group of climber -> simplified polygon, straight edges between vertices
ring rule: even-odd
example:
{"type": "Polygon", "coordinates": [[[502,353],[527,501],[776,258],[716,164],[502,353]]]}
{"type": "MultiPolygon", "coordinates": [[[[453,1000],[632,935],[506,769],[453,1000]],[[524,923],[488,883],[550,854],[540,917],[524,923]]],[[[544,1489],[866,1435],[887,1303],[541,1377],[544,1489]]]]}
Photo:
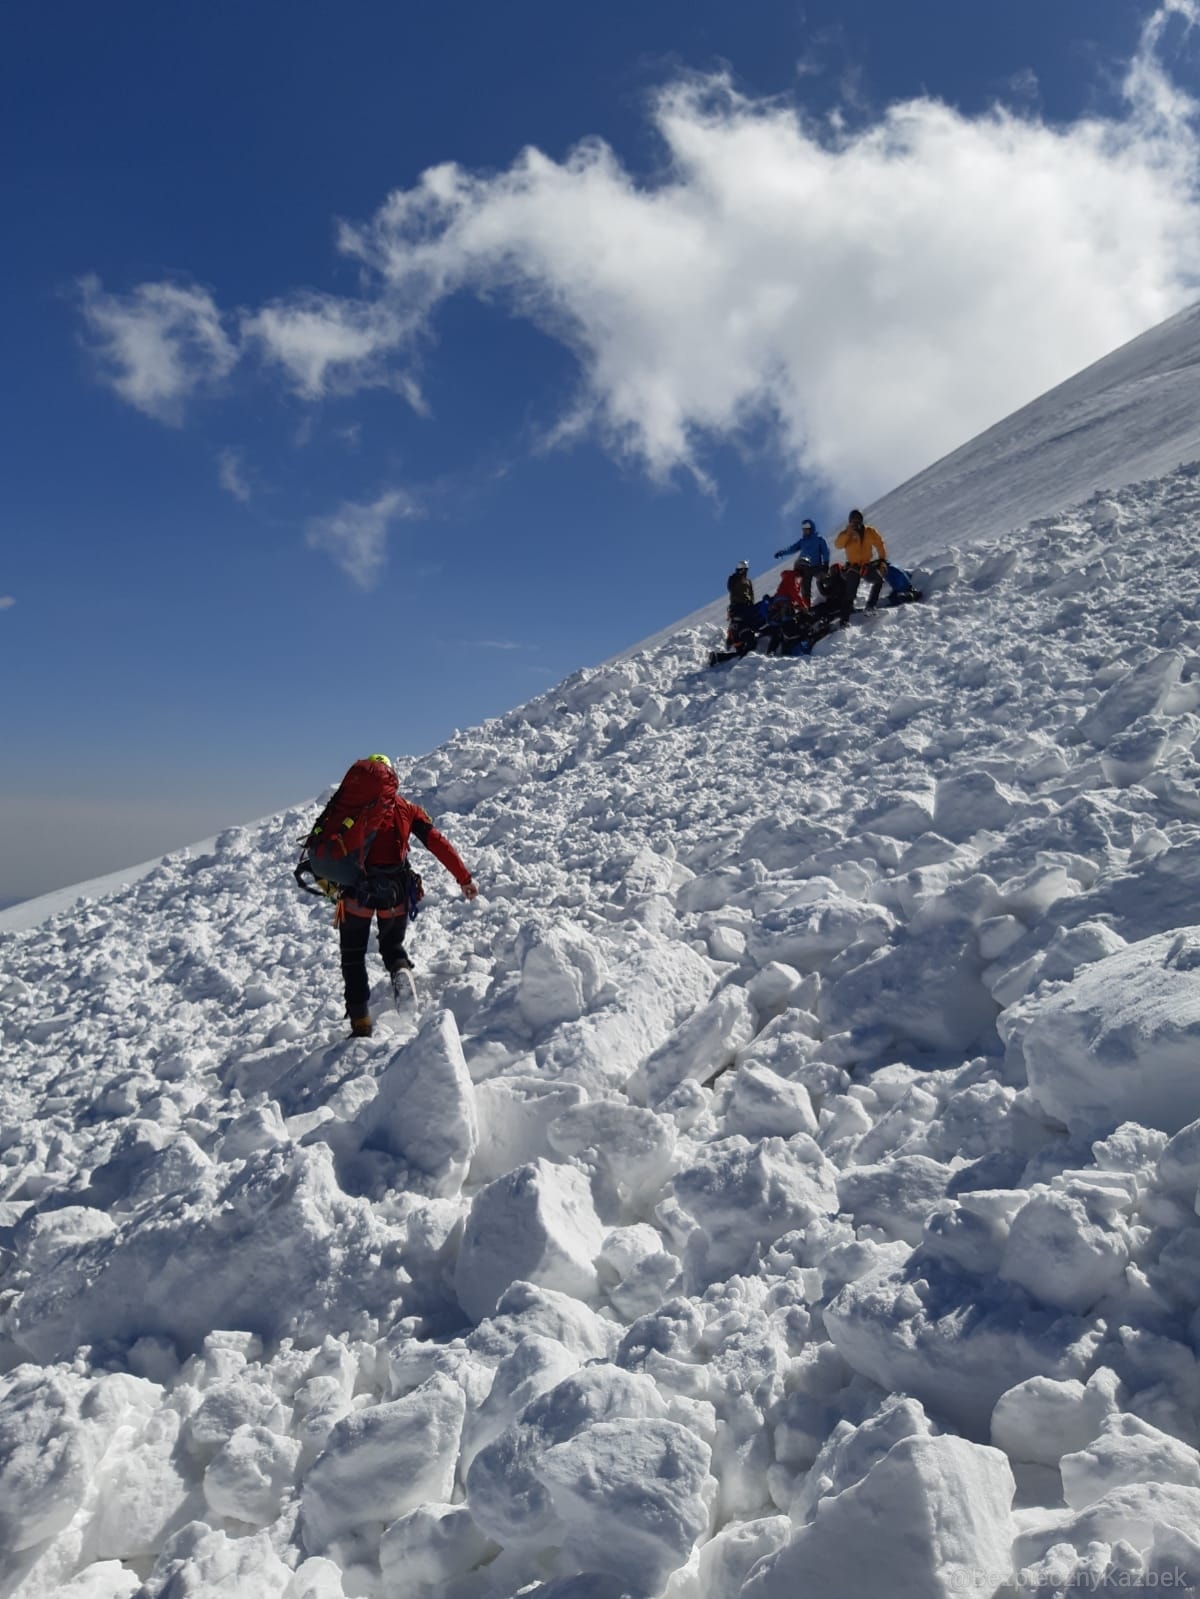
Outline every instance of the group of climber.
{"type": "Polygon", "coordinates": [[[832,562],[829,547],[811,519],[802,520],[799,540],[774,554],[777,560],[794,554],[794,564],[782,572],[776,593],[756,600],[747,560],[740,561],[726,583],[730,595],[726,649],[710,653],[710,665],[737,658],[757,649],[768,654],[809,654],[818,640],[837,627],[847,627],[861,583],[868,582],[865,611],[876,610],[885,581],[890,589],[888,604],[897,605],[922,598],[908,574],[888,560],[884,541],[876,527],[866,524],[861,510],[854,509],[833,543],[843,558],[832,562]]]}

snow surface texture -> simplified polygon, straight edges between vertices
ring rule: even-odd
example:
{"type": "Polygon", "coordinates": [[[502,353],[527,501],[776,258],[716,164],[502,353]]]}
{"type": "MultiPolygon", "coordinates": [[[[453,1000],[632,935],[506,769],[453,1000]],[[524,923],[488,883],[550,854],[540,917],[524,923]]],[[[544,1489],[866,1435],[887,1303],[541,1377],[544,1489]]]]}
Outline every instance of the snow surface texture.
{"type": "Polygon", "coordinates": [[[0,1596],[88,1599],[510,1599],[767,1599],[1065,1594],[1088,1583],[1200,1585],[1200,467],[1032,523],[1015,542],[947,550],[929,600],[855,625],[802,662],[753,656],[715,672],[700,666],[711,638],[693,630],[567,683],[405,769],[403,788],[435,813],[479,877],[481,899],[468,906],[430,869],[428,909],[411,937],[425,999],[420,1014],[381,1013],[373,1039],[346,1041],[329,915],[295,893],[289,867],[310,810],[223,834],[200,856],[171,856],[133,886],[0,938],[0,1596]]]}

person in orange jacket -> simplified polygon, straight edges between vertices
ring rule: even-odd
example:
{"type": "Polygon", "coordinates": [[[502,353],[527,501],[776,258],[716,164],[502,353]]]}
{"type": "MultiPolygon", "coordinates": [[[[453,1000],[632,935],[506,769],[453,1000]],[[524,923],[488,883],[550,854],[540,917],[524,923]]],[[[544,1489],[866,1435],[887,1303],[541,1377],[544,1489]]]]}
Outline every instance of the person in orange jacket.
{"type": "Polygon", "coordinates": [[[874,610],[877,606],[887,566],[886,550],[883,539],[876,528],[866,525],[861,510],[853,509],[849,514],[847,525],[836,537],[834,546],[844,552],[847,568],[847,578],[842,616],[843,625],[853,610],[859,582],[863,576],[869,576],[871,583],[866,609],[874,610]]]}

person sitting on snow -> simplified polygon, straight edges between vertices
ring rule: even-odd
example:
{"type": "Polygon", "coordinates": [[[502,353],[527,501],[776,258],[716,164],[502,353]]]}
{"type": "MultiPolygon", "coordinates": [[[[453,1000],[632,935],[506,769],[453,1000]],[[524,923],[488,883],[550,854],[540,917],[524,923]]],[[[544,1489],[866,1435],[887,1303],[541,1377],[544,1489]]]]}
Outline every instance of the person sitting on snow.
{"type": "Polygon", "coordinates": [[[793,554],[798,557],[793,568],[801,574],[800,581],[805,603],[811,602],[811,588],[814,575],[824,572],[829,567],[830,555],[827,543],[817,530],[812,520],[806,518],[801,524],[801,536],[793,545],[775,552],[776,560],[793,554]]]}
{"type": "Polygon", "coordinates": [[[841,562],[830,564],[824,573],[817,575],[816,581],[820,600],[811,607],[811,617],[816,622],[838,623],[845,627],[847,614],[846,599],[849,587],[846,567],[841,562]]]}
{"type": "Polygon", "coordinates": [[[807,609],[810,603],[810,590],[813,574],[813,568],[807,564],[806,558],[802,556],[797,558],[792,568],[785,569],[781,574],[776,596],[787,599],[797,609],[807,609]]]}
{"type": "Polygon", "coordinates": [[[843,607],[843,620],[847,620],[854,607],[854,601],[861,577],[868,576],[871,584],[866,610],[874,610],[877,606],[887,562],[886,549],[882,538],[877,529],[865,523],[862,512],[854,508],[849,514],[847,526],[836,536],[835,546],[845,552],[847,570],[847,592],[843,607]]]}

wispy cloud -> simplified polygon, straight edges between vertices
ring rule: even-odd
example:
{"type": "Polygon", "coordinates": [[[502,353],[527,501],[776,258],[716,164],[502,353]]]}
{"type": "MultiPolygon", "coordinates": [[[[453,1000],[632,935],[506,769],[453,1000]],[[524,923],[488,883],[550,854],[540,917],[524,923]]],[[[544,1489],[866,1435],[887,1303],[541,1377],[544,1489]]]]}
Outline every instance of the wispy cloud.
{"type": "Polygon", "coordinates": [[[365,590],[373,587],[386,561],[388,531],[395,523],[422,515],[420,508],[412,496],[402,489],[391,489],[369,503],[347,502],[330,515],[312,520],[308,526],[307,541],[311,547],[328,552],[356,584],[365,590]]]}
{"type": "Polygon", "coordinates": [[[218,453],[218,476],[221,487],[240,503],[248,503],[253,495],[245,475],[241,451],[234,448],[225,448],[218,453]]]}
{"type": "Polygon", "coordinates": [[[536,647],[525,642],[510,640],[479,639],[470,639],[461,641],[465,646],[500,651],[515,651],[536,647]]]}
{"type": "Polygon", "coordinates": [[[238,349],[224,330],[220,314],[208,290],[166,282],[141,284],[125,297],[105,292],[96,276],[87,276],[80,283],[82,313],[103,377],[119,395],[144,413],[164,422],[179,423],[186,398],[199,388],[226,377],[238,360],[238,349]]]}
{"type": "Polygon", "coordinates": [[[300,396],[312,400],[369,386],[385,386],[399,391],[419,413],[427,409],[414,373],[396,366],[393,359],[404,344],[414,342],[422,325],[421,318],[383,299],[372,302],[342,300],[330,295],[305,294],[288,301],[279,301],[242,320],[244,337],[257,342],[267,360],[282,369],[300,396]]]}
{"type": "Polygon", "coordinates": [[[10,595],[0,595],[0,610],[6,610],[12,607],[16,604],[16,600],[14,596],[10,595]]]}

